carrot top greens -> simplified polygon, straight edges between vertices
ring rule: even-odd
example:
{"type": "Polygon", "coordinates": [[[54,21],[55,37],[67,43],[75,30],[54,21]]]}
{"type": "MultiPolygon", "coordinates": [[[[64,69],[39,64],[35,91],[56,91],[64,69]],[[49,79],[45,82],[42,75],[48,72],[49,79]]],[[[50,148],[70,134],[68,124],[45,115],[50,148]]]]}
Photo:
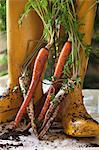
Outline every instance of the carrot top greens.
{"type": "MultiPolygon", "coordinates": [[[[58,41],[59,41],[60,26],[63,26],[64,28],[65,35],[67,35],[70,40],[72,44],[72,48],[71,53],[64,67],[63,74],[66,76],[70,76],[71,68],[73,71],[73,76],[75,77],[79,76],[80,64],[80,48],[83,48],[85,51],[87,56],[89,56],[91,50],[91,46],[86,44],[82,42],[83,40],[84,34],[78,31],[79,27],[85,25],[80,22],[79,21],[76,14],[75,5],[75,0],[35,0],[28,0],[28,2],[26,3],[24,11],[19,21],[19,24],[21,24],[23,19],[32,9],[35,10],[38,15],[41,19],[43,23],[44,28],[43,32],[43,36],[47,43],[52,47],[53,43],[56,47],[57,50],[59,45],[58,41]]],[[[93,5],[95,5],[94,3],[93,5]]],[[[89,9],[91,9],[90,7],[89,9]]]]}

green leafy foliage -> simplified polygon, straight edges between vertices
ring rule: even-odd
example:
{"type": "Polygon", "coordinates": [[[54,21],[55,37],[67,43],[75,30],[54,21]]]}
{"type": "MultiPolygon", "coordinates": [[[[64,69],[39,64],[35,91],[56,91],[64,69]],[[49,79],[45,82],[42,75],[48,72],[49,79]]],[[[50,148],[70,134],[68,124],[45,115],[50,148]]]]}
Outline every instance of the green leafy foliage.
{"type": "Polygon", "coordinates": [[[0,76],[3,76],[7,74],[7,69],[6,71],[7,65],[7,54],[5,52],[4,54],[0,54],[0,68],[3,68],[2,70],[0,69],[0,76]]]}
{"type": "Polygon", "coordinates": [[[55,94],[51,94],[51,102],[55,105],[57,106],[57,104],[55,100],[55,94]]]}
{"type": "Polygon", "coordinates": [[[71,75],[71,71],[70,70],[72,67],[73,62],[72,61],[72,55],[69,55],[69,56],[64,67],[63,72],[63,73],[65,77],[69,77],[71,75]]]}
{"type": "Polygon", "coordinates": [[[80,77],[77,77],[73,79],[75,84],[76,85],[77,85],[81,84],[81,80],[80,77]]]}
{"type": "Polygon", "coordinates": [[[71,81],[67,78],[68,79],[65,79],[62,85],[61,89],[67,92],[68,94],[69,91],[72,92],[74,91],[75,85],[74,86],[75,81],[71,81]],[[67,88],[66,89],[66,87],[67,87],[67,88]]]}
{"type": "Polygon", "coordinates": [[[89,57],[92,51],[92,46],[90,45],[85,45],[85,52],[87,57],[89,57]]]}
{"type": "Polygon", "coordinates": [[[7,70],[3,70],[5,71],[0,72],[0,77],[8,74],[7,70]]]}
{"type": "Polygon", "coordinates": [[[5,31],[6,29],[6,0],[0,0],[0,31],[5,31]]]}
{"type": "Polygon", "coordinates": [[[7,55],[5,54],[1,54],[0,57],[0,65],[4,65],[7,64],[7,55]]]}
{"type": "Polygon", "coordinates": [[[26,15],[27,16],[31,9],[31,4],[28,2],[25,6],[24,11],[20,16],[20,18],[18,22],[19,26],[23,25],[22,24],[23,19],[26,15]]]}

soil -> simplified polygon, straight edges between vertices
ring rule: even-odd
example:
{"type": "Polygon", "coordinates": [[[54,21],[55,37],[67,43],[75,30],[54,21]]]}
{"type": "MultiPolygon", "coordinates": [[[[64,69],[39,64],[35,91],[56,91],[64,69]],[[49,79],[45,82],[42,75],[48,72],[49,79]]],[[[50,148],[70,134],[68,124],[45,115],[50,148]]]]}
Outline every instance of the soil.
{"type": "Polygon", "coordinates": [[[0,126],[0,150],[5,150],[3,149],[9,150],[10,148],[17,149],[24,148],[24,142],[22,141],[25,141],[25,143],[27,146],[28,148],[28,144],[30,141],[30,146],[31,148],[36,149],[42,148],[43,146],[47,148],[48,147],[52,148],[52,150],[55,149],[59,148],[59,146],[63,147],[66,146],[67,150],[69,146],[78,148],[82,148],[99,147],[99,142],[94,142],[98,140],[94,140],[97,138],[90,138],[92,139],[84,138],[73,138],[64,134],[63,130],[61,126],[62,125],[56,124],[54,121],[54,123],[51,127],[47,135],[43,140],[39,141],[35,137],[30,134],[32,134],[31,129],[29,130],[24,130],[26,129],[24,125],[22,124],[21,123],[20,127],[15,130],[13,130],[11,124],[9,126],[9,123],[1,125],[0,126]],[[31,140],[29,141],[28,139],[31,139],[31,137],[32,136],[32,143],[31,140]],[[56,142],[57,140],[57,144],[56,146],[56,142]]]}
{"type": "Polygon", "coordinates": [[[0,143],[0,148],[4,149],[8,149],[14,147],[14,148],[18,147],[23,146],[23,144],[20,138],[20,136],[28,136],[32,134],[27,130],[21,131],[17,131],[13,130],[10,128],[8,128],[6,129],[7,126],[4,124],[3,126],[2,124],[1,130],[3,131],[0,131],[0,140],[6,140],[7,141],[8,140],[13,142],[14,140],[16,143],[17,144],[11,143],[7,143],[9,142],[4,143],[0,143]]]}
{"type": "Polygon", "coordinates": [[[16,144],[11,144],[8,143],[4,144],[0,144],[0,148],[5,149],[5,148],[8,149],[12,147],[16,147],[14,148],[21,146],[23,146],[23,144],[21,143],[14,145],[16,144]]]}
{"type": "Polygon", "coordinates": [[[3,140],[11,140],[20,141],[20,137],[18,136],[24,136],[22,135],[27,136],[32,134],[27,130],[23,131],[24,132],[20,131],[12,131],[10,128],[6,134],[6,132],[0,136],[0,139],[3,140]]]}

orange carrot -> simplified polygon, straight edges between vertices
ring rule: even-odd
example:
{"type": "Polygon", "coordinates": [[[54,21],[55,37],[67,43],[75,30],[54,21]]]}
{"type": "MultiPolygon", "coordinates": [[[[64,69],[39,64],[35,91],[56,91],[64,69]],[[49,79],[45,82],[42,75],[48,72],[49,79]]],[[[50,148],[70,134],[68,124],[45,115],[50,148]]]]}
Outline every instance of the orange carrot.
{"type": "Polygon", "coordinates": [[[51,103],[49,103],[51,99],[51,95],[54,94],[55,94],[55,90],[53,86],[51,86],[48,92],[48,94],[43,107],[40,114],[39,113],[38,120],[39,122],[43,120],[44,118],[44,116],[50,104],[51,103]]]}
{"type": "Polygon", "coordinates": [[[32,97],[35,92],[37,86],[39,82],[41,75],[43,71],[44,66],[47,60],[48,56],[49,53],[47,48],[42,48],[39,52],[35,61],[33,72],[32,77],[31,83],[27,93],[26,97],[23,102],[20,109],[17,114],[16,118],[15,119],[15,126],[18,126],[18,124],[20,121],[26,109],[26,108],[28,105],[32,97]]]}
{"type": "Polygon", "coordinates": [[[71,48],[71,42],[69,41],[67,41],[64,45],[60,54],[57,64],[55,69],[54,76],[57,80],[58,79],[61,77],[63,68],[64,68],[64,65],[67,59],[69,54],[70,54],[71,48]]]}
{"type": "MultiPolygon", "coordinates": [[[[61,52],[59,57],[58,62],[55,69],[54,76],[57,80],[58,79],[61,77],[63,68],[64,68],[64,65],[67,59],[69,54],[70,54],[71,48],[71,42],[69,41],[67,41],[64,46],[61,52]]],[[[51,92],[54,88],[54,94],[55,92],[55,87],[52,85],[50,88],[49,92],[48,90],[48,95],[46,99],[43,107],[40,114],[39,113],[38,121],[42,121],[42,119],[43,119],[50,104],[51,98],[51,92]]],[[[54,82],[54,77],[53,80],[54,82]]]]}

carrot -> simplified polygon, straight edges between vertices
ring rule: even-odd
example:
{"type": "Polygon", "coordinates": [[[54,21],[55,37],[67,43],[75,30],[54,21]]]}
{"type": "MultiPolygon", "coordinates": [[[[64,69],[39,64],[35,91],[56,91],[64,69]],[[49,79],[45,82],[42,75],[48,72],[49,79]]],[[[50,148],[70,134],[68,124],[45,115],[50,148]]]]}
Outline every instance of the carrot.
{"type": "Polygon", "coordinates": [[[26,127],[24,131],[24,132],[29,130],[31,127],[31,122],[29,122],[26,127]]]}
{"type": "Polygon", "coordinates": [[[64,68],[64,65],[67,59],[69,54],[70,54],[71,50],[71,42],[69,41],[67,41],[64,45],[60,54],[57,64],[55,69],[54,76],[57,80],[58,79],[61,77],[63,68],[64,68]]]}
{"type": "Polygon", "coordinates": [[[43,71],[44,66],[47,60],[48,56],[49,53],[47,48],[44,48],[40,49],[40,50],[35,61],[33,72],[32,77],[31,83],[28,90],[27,94],[22,104],[20,109],[19,110],[15,119],[15,126],[18,126],[18,124],[20,121],[26,109],[26,108],[28,105],[32,97],[35,92],[37,86],[40,79],[41,75],[43,71]]]}
{"type": "Polygon", "coordinates": [[[51,103],[49,103],[51,99],[51,95],[54,94],[55,94],[55,90],[53,86],[51,86],[48,92],[48,94],[43,107],[40,114],[39,113],[38,120],[39,122],[43,120],[45,114],[50,104],[51,103]]]}
{"type": "MultiPolygon", "coordinates": [[[[54,81],[54,78],[59,79],[61,77],[62,73],[62,71],[64,67],[65,62],[68,57],[69,53],[70,55],[71,47],[71,42],[69,41],[67,41],[63,47],[63,48],[61,52],[59,57],[58,62],[55,69],[53,81],[54,81]]],[[[48,91],[48,95],[45,101],[45,103],[42,109],[40,115],[39,113],[38,121],[42,121],[42,119],[43,119],[48,108],[50,104],[51,98],[51,92],[50,91],[54,89],[54,93],[55,93],[55,89],[53,85],[49,88],[51,89],[48,91]]]]}

